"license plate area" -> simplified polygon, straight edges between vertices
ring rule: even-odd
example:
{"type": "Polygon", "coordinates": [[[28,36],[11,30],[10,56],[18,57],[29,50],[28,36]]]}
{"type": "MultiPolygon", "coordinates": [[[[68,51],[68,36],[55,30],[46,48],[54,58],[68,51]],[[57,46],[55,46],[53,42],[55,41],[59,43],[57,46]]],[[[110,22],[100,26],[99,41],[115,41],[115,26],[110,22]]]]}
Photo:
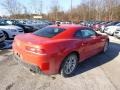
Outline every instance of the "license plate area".
{"type": "Polygon", "coordinates": [[[18,53],[14,53],[14,57],[18,64],[22,65],[23,67],[35,73],[36,73],[40,72],[40,68],[37,66],[29,64],[23,61],[23,59],[22,59],[20,54],[18,53]]]}

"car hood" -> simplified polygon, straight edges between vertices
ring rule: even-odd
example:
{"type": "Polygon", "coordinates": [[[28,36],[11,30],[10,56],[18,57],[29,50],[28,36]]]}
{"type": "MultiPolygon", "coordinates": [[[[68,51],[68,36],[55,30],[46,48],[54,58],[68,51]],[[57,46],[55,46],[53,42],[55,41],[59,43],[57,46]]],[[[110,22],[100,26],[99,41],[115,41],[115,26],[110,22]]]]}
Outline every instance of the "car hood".
{"type": "Polygon", "coordinates": [[[20,27],[12,25],[8,26],[0,26],[0,29],[22,29],[20,27]]]}

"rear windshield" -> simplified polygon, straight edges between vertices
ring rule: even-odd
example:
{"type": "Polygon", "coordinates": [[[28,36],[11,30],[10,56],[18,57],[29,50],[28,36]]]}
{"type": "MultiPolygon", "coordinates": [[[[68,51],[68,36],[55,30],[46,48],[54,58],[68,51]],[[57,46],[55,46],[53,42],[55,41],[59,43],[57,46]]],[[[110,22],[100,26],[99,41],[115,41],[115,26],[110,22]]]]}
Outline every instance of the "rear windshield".
{"type": "Polygon", "coordinates": [[[51,38],[64,31],[65,29],[54,27],[47,27],[43,28],[33,33],[35,35],[42,37],[46,37],[51,38]]]}

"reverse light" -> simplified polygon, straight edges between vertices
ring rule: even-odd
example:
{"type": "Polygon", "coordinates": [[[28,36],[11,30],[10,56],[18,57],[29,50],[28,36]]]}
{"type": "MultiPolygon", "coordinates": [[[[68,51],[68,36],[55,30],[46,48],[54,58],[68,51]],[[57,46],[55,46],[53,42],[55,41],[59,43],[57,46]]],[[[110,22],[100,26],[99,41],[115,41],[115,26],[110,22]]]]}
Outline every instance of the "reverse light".
{"type": "Polygon", "coordinates": [[[26,51],[36,54],[43,55],[47,55],[45,50],[43,49],[36,48],[32,47],[26,46],[26,51]]]}

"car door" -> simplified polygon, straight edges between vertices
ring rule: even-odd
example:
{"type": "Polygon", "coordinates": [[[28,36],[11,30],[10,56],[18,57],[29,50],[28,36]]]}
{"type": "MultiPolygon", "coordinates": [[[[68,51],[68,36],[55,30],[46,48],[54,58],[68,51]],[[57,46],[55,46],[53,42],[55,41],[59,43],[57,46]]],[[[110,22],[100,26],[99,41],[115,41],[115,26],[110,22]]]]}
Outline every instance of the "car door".
{"type": "Polygon", "coordinates": [[[79,56],[80,54],[79,58],[80,56],[80,61],[82,61],[84,59],[85,55],[83,51],[84,51],[85,46],[83,45],[83,41],[82,36],[81,29],[80,29],[76,31],[74,36],[77,42],[76,45],[78,52],[79,50],[79,56]]]}
{"type": "Polygon", "coordinates": [[[99,45],[98,47],[99,39],[98,41],[99,37],[98,39],[96,32],[93,30],[88,28],[84,28],[86,29],[81,30],[81,32],[83,39],[82,37],[83,41],[82,43],[84,47],[83,52],[85,54],[83,58],[83,60],[84,60],[96,54],[97,52],[98,54],[98,49],[99,45]]]}

